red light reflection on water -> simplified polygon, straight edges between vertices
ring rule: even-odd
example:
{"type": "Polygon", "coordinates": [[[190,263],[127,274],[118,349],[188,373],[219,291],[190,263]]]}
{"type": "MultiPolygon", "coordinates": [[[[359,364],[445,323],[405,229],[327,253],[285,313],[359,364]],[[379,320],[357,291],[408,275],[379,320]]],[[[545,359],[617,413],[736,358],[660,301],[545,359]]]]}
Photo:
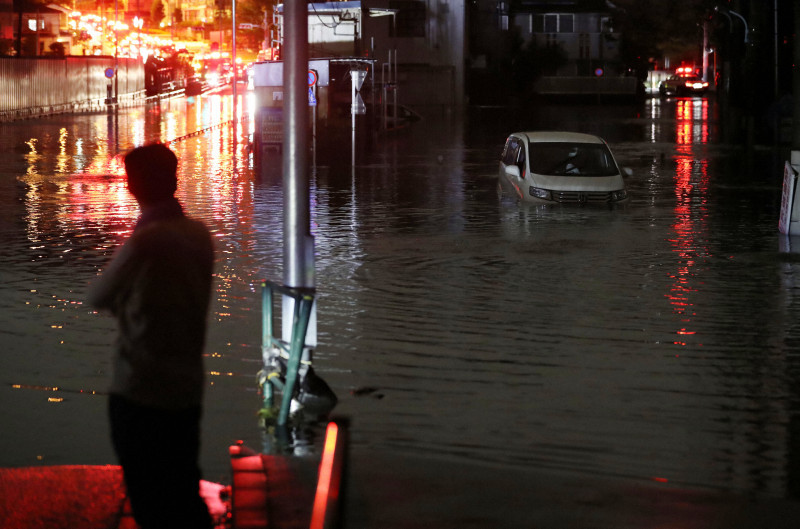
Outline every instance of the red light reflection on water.
{"type": "Polygon", "coordinates": [[[707,99],[690,99],[680,99],[676,101],[676,143],[680,145],[701,144],[707,144],[709,140],[708,112],[709,111],[707,99]]]}
{"type": "Polygon", "coordinates": [[[666,296],[673,308],[673,312],[680,317],[681,326],[676,332],[677,337],[673,343],[682,346],[686,346],[688,337],[697,334],[690,326],[696,314],[692,294],[697,291],[696,269],[709,254],[704,242],[706,233],[708,176],[708,160],[700,158],[694,153],[694,145],[708,143],[708,102],[704,99],[681,99],[676,104],[676,146],[675,192],[676,202],[674,211],[675,221],[672,227],[674,236],[670,241],[678,258],[678,269],[670,276],[673,281],[670,291],[666,296]]]}

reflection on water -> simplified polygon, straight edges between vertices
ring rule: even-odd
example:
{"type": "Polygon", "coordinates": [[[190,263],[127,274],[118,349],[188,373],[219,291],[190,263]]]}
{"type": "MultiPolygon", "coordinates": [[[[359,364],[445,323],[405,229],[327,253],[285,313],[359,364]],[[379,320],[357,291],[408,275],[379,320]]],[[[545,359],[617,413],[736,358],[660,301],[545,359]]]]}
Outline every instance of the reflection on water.
{"type": "Polygon", "coordinates": [[[708,100],[704,98],[686,98],[677,100],[675,107],[676,119],[675,179],[674,184],[676,203],[674,210],[675,223],[673,227],[674,235],[671,242],[678,257],[678,268],[673,276],[674,284],[668,296],[673,306],[673,311],[680,316],[681,327],[676,331],[675,345],[686,346],[690,337],[697,338],[692,323],[696,315],[693,300],[695,291],[703,286],[698,281],[696,270],[703,267],[710,256],[703,242],[709,237],[707,224],[708,160],[696,155],[693,150],[696,146],[708,144],[708,100]]]}
{"type": "MultiPolygon", "coordinates": [[[[655,99],[636,107],[591,107],[595,119],[585,122],[586,108],[544,107],[524,116],[471,115],[466,120],[432,117],[411,133],[381,138],[374,153],[362,153],[354,170],[348,156],[322,162],[312,170],[312,217],[319,296],[319,343],[315,366],[341,399],[337,412],[351,417],[354,448],[383,447],[518,465],[783,495],[797,479],[790,463],[796,456],[794,419],[800,384],[792,350],[800,335],[794,261],[776,252],[780,171],[764,176],[772,160],[750,165],[720,144],[713,99],[655,99]],[[520,205],[496,194],[496,162],[505,137],[513,130],[555,128],[595,133],[608,140],[622,165],[632,167],[629,206],[613,210],[520,205]]],[[[0,439],[1,465],[113,462],[105,431],[104,396],[114,322],[83,305],[85,289],[129,230],[138,213],[124,186],[119,154],[145,140],[171,141],[181,160],[178,195],[189,213],[208,222],[217,243],[216,279],[207,350],[208,381],[203,449],[204,468],[212,479],[228,480],[227,445],[239,438],[256,447],[264,442],[256,425],[260,330],[259,281],[281,278],[281,182],[255,174],[248,144],[248,101],[219,97],[167,102],[110,116],[83,116],[0,125],[0,139],[9,152],[0,159],[0,290],[0,329],[8,346],[1,354],[3,410],[0,419],[14,434],[0,439]]],[[[281,160],[267,159],[273,170],[281,160]]]]}

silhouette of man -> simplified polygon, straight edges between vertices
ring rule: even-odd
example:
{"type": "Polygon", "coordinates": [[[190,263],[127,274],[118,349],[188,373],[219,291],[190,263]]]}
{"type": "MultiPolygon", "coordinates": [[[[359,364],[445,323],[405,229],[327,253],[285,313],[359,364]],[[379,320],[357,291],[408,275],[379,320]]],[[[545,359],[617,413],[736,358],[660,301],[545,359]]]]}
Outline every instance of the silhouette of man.
{"type": "Polygon", "coordinates": [[[131,236],[117,252],[103,273],[90,290],[89,301],[98,308],[110,310],[117,320],[118,328],[109,403],[112,442],[122,468],[134,518],[142,529],[165,528],[211,528],[212,522],[206,505],[199,493],[200,471],[198,461],[202,393],[204,384],[203,351],[213,269],[213,245],[209,231],[201,222],[188,218],[174,195],[177,184],[177,157],[163,144],[152,144],[133,149],[124,158],[128,188],[140,206],[141,215],[131,236]]]}

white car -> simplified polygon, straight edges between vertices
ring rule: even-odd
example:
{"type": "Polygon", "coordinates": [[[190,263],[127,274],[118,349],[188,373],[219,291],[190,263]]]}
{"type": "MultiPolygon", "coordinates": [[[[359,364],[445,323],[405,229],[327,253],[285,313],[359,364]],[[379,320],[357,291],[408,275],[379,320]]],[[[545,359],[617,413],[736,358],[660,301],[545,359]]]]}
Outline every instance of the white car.
{"type": "Polygon", "coordinates": [[[581,133],[546,131],[512,133],[506,140],[499,166],[499,181],[502,188],[509,193],[516,194],[522,201],[538,203],[612,204],[626,201],[627,195],[622,174],[606,142],[597,136],[581,133]]]}

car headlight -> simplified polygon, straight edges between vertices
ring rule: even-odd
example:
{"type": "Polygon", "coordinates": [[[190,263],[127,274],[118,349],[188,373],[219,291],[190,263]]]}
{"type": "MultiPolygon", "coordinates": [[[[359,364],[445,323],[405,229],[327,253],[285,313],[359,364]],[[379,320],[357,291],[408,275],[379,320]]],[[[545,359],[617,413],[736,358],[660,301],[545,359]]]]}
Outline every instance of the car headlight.
{"type": "Polygon", "coordinates": [[[529,192],[530,196],[541,199],[546,200],[552,200],[552,196],[550,191],[545,189],[539,188],[533,186],[529,186],[529,192]]]}
{"type": "Polygon", "coordinates": [[[611,193],[611,197],[612,201],[619,201],[623,200],[627,198],[627,193],[625,189],[614,191],[611,193]]]}

